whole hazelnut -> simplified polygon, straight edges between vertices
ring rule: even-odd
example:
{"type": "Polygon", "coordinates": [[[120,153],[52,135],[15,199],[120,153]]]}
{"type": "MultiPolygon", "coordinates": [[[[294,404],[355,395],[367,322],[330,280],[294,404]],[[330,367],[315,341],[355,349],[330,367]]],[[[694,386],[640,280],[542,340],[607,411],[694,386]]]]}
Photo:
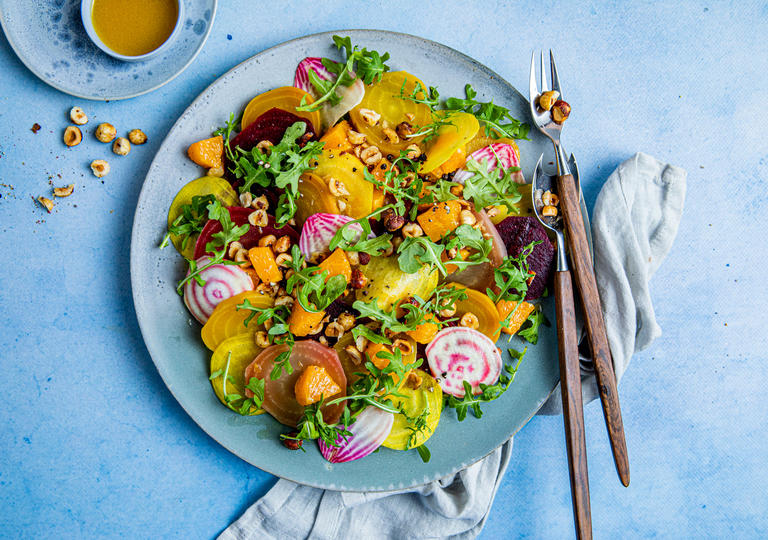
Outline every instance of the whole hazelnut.
{"type": "Polygon", "coordinates": [[[566,102],[562,100],[557,100],[554,104],[551,113],[554,121],[559,124],[563,123],[569,116],[571,111],[570,105],[566,102]]]}
{"type": "Polygon", "coordinates": [[[121,137],[117,137],[114,141],[112,148],[113,152],[118,155],[124,156],[128,154],[131,149],[131,145],[127,138],[121,137]]]}
{"type": "Polygon", "coordinates": [[[552,90],[543,92],[539,97],[538,102],[539,107],[544,111],[548,111],[552,109],[553,105],[560,95],[559,92],[552,90]]]}
{"type": "Polygon", "coordinates": [[[116,131],[115,127],[111,124],[107,123],[102,123],[97,126],[95,133],[95,137],[101,142],[106,143],[112,142],[116,136],[116,131]]]}
{"type": "Polygon", "coordinates": [[[142,130],[138,129],[133,129],[128,133],[128,138],[132,144],[140,145],[143,144],[147,141],[147,136],[142,130]]]}

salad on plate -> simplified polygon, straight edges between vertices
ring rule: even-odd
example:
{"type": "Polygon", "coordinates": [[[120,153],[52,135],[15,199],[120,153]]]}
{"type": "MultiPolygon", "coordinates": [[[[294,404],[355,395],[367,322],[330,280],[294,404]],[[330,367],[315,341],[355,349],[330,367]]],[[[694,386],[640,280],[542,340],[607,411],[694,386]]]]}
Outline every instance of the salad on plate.
{"type": "MultiPolygon", "coordinates": [[[[183,186],[171,203],[162,247],[173,244],[189,266],[176,287],[191,315],[201,324],[202,343],[211,351],[210,385],[222,404],[241,416],[267,413],[287,428],[280,438],[288,449],[304,449],[303,441],[316,440],[322,455],[333,464],[359,459],[384,447],[394,450],[416,450],[423,460],[429,460],[428,442],[444,414],[482,416],[481,405],[499,398],[510,388],[529,342],[536,345],[540,324],[548,324],[538,301],[546,292],[555,249],[531,211],[533,196],[522,175],[517,140],[525,140],[529,128],[491,100],[482,101],[468,83],[463,97],[444,98],[411,73],[389,69],[389,55],[352,45],[350,38],[332,37],[341,58],[306,58],[297,65],[294,84],[254,96],[237,119],[233,113],[223,128],[189,146],[187,155],[207,173],[183,186]]],[[[557,210],[556,195],[544,194],[547,204],[557,210]]]]}

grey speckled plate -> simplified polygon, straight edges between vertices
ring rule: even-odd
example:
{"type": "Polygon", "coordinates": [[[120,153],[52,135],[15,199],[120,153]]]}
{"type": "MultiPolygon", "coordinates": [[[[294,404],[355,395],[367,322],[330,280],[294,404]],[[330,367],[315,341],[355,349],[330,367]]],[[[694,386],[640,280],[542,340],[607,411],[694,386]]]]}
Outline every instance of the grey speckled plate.
{"type": "MultiPolygon", "coordinates": [[[[343,464],[329,464],[311,444],[306,453],[285,451],[277,436],[286,429],[268,416],[241,417],[221,405],[208,383],[209,353],[200,340],[200,325],[192,321],[173,286],[184,273],[184,262],[173,249],[158,250],[156,246],[164,234],[168,207],[179,188],[202,173],[200,169],[186,158],[185,150],[190,143],[207,136],[233,112],[238,113],[253,96],[272,88],[292,84],[296,64],[306,56],[334,56],[330,32],[295,39],[251,57],[218,79],[192,103],[172,128],[150,168],[139,199],[134,221],[131,250],[131,273],[135,307],[146,345],[168,388],[199,426],[234,454],[265,471],[306,485],[348,491],[377,491],[398,489],[422,484],[444,477],[484,457],[518,431],[546,400],[559,379],[555,327],[543,328],[538,346],[530,346],[511,389],[495,402],[485,405],[482,420],[471,416],[459,423],[453,410],[446,410],[433,437],[427,442],[433,458],[424,465],[416,452],[399,452],[384,448],[365,459],[343,464]]],[[[355,30],[335,33],[350,35],[354,44],[391,53],[390,67],[413,72],[429,84],[438,86],[443,96],[462,95],[465,82],[471,82],[481,96],[509,107],[516,118],[528,118],[526,99],[497,74],[463,54],[442,45],[413,36],[380,31],[355,30]]],[[[532,133],[532,140],[521,142],[523,172],[528,176],[547,144],[538,133],[532,133]]],[[[524,343],[513,337],[511,346],[521,349],[524,343]]],[[[551,302],[544,304],[554,322],[551,302]]]]}
{"type": "Polygon", "coordinates": [[[184,0],[184,24],[181,32],[167,51],[159,56],[143,62],[123,62],[111,57],[96,47],[85,32],[80,15],[80,0],[0,0],[0,22],[7,39],[19,58],[36,75],[46,83],[68,94],[93,100],[116,100],[138,96],[158,88],[179,75],[193,60],[202,48],[210,32],[218,0],[184,0]]]}

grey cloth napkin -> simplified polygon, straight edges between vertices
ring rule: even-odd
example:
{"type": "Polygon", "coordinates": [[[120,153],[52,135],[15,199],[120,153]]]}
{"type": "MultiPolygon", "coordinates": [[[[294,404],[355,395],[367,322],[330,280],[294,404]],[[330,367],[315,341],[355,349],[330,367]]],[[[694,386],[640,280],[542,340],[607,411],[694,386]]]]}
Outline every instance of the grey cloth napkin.
{"type": "MultiPolygon", "coordinates": [[[[428,532],[434,538],[470,539],[478,535],[484,524],[512,451],[512,439],[485,458],[454,475],[427,485],[403,491],[375,493],[336,492],[307,487],[282,479],[219,536],[219,540],[278,538],[344,539],[349,538],[415,538],[428,532]]],[[[639,153],[623,163],[609,178],[600,193],[594,211],[592,228],[595,254],[595,269],[605,316],[606,325],[617,377],[621,377],[634,352],[646,347],[662,332],[656,322],[649,292],[649,280],[668,252],[675,238],[684,203],[686,172],[678,167],[662,163],[645,154],[639,153]]],[[[596,386],[587,362],[583,362],[584,402],[597,397],[596,386]]],[[[543,413],[556,414],[561,400],[558,390],[545,405],[543,413]]]]}

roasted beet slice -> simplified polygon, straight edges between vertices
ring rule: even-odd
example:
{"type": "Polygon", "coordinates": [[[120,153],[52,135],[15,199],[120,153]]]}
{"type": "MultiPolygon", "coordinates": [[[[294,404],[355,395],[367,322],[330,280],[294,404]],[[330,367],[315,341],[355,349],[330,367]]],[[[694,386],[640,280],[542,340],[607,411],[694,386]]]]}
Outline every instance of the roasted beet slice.
{"type": "MultiPolygon", "coordinates": [[[[271,234],[277,237],[288,235],[294,242],[298,242],[299,235],[289,224],[277,229],[274,217],[270,215],[268,218],[268,225],[264,227],[252,226],[249,229],[239,240],[243,247],[248,249],[257,245],[259,239],[263,237],[271,234]]],[[[222,228],[218,220],[209,220],[204,227],[197,240],[195,247],[194,257],[197,259],[206,254],[206,245],[211,241],[213,234],[220,232],[222,228]]],[[[232,222],[239,226],[248,223],[248,217],[254,210],[250,208],[234,207],[228,207],[232,222]]]]}
{"type": "MultiPolygon", "coordinates": [[[[306,125],[306,129],[303,141],[299,141],[300,145],[309,140],[314,139],[316,135],[310,122],[291,113],[277,108],[272,108],[260,116],[238,134],[230,140],[230,146],[233,150],[237,147],[247,151],[255,147],[259,142],[267,140],[275,144],[279,143],[288,127],[297,122],[302,122],[306,125]]],[[[243,182],[236,178],[230,173],[231,162],[225,154],[224,165],[227,178],[235,189],[243,182]]],[[[277,198],[273,191],[268,194],[272,204],[276,203],[277,198]]]]}
{"type": "Polygon", "coordinates": [[[509,257],[517,257],[527,245],[534,241],[542,241],[537,244],[527,259],[531,271],[535,273],[535,277],[529,286],[526,296],[526,300],[535,300],[541,296],[548,283],[555,255],[555,249],[548,237],[545,229],[534,216],[510,216],[495,226],[506,245],[509,257]]]}
{"type": "Polygon", "coordinates": [[[237,135],[229,142],[232,148],[239,147],[246,151],[251,149],[257,145],[260,141],[267,140],[275,144],[279,143],[283,136],[287,128],[297,122],[302,122],[306,124],[305,141],[314,138],[315,134],[311,123],[307,120],[299,117],[289,112],[276,108],[272,108],[260,116],[237,135]]]}

